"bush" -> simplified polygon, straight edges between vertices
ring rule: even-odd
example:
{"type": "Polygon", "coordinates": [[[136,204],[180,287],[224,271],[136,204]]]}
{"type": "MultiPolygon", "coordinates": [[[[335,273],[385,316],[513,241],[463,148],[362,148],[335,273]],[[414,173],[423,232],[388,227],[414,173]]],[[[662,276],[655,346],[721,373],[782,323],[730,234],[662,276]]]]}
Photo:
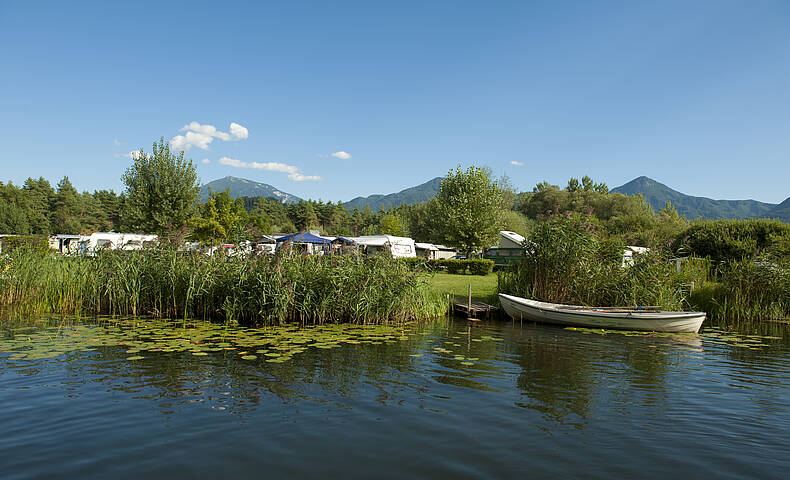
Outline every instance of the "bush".
{"type": "Polygon", "coordinates": [[[0,237],[0,252],[5,253],[10,253],[19,248],[27,249],[35,251],[39,253],[46,253],[49,249],[48,240],[46,236],[42,235],[16,235],[14,236],[0,237]]]}
{"type": "Polygon", "coordinates": [[[717,263],[737,261],[765,253],[772,253],[782,256],[790,255],[790,224],[775,220],[757,219],[747,220],[708,220],[696,222],[675,240],[674,248],[691,255],[709,258],[717,263]]]}
{"type": "Polygon", "coordinates": [[[494,267],[494,261],[486,259],[472,259],[470,260],[465,260],[469,267],[470,273],[474,275],[480,275],[484,276],[492,272],[494,267]]]}
{"type": "Polygon", "coordinates": [[[440,265],[445,266],[449,274],[457,274],[466,273],[467,265],[464,260],[454,259],[447,259],[445,260],[440,260],[440,265]]]}

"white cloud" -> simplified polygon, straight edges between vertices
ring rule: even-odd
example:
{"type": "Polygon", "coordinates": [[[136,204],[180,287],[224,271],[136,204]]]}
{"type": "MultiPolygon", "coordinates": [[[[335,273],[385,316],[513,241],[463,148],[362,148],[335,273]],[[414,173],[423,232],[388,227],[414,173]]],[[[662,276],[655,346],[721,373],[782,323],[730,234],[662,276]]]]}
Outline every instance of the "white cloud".
{"type": "Polygon", "coordinates": [[[516,166],[522,166],[524,165],[523,162],[516,161],[514,160],[515,161],[510,161],[510,164],[516,166]]]}
{"type": "Polygon", "coordinates": [[[304,175],[300,173],[293,173],[288,175],[288,178],[293,181],[319,181],[323,180],[322,177],[314,175],[304,175]]]}
{"type": "Polygon", "coordinates": [[[139,150],[135,150],[125,154],[122,154],[119,156],[131,159],[135,159],[139,156],[140,152],[139,150]]]}
{"type": "Polygon", "coordinates": [[[208,150],[209,144],[213,141],[213,137],[202,133],[189,131],[184,135],[177,135],[170,140],[170,146],[175,150],[182,150],[186,152],[194,146],[204,150],[208,150]]]}
{"type": "Polygon", "coordinates": [[[118,139],[114,139],[113,142],[115,146],[120,146],[121,144],[121,143],[118,139]]]}
{"type": "Polygon", "coordinates": [[[293,181],[315,181],[322,180],[322,177],[313,175],[304,175],[299,172],[299,168],[295,166],[277,162],[245,162],[235,159],[227,157],[223,157],[218,160],[220,164],[237,168],[245,168],[256,169],[279,172],[288,174],[288,178],[293,181]]]}
{"type": "Polygon", "coordinates": [[[352,155],[344,151],[340,151],[330,154],[334,157],[343,160],[347,160],[353,157],[352,156],[352,155]]]}
{"type": "Polygon", "coordinates": [[[230,134],[232,138],[236,140],[247,139],[248,137],[248,129],[236,123],[232,122],[230,125],[230,134]]]}
{"type": "Polygon", "coordinates": [[[230,133],[219,131],[213,125],[203,124],[193,121],[181,128],[180,130],[187,132],[183,135],[176,135],[170,141],[170,146],[175,150],[181,150],[186,152],[194,146],[204,150],[208,150],[210,145],[216,137],[224,141],[236,141],[248,138],[249,133],[248,129],[232,121],[229,128],[230,133]]]}
{"type": "Polygon", "coordinates": [[[208,158],[204,158],[201,162],[203,164],[210,164],[210,160],[208,158]]]}

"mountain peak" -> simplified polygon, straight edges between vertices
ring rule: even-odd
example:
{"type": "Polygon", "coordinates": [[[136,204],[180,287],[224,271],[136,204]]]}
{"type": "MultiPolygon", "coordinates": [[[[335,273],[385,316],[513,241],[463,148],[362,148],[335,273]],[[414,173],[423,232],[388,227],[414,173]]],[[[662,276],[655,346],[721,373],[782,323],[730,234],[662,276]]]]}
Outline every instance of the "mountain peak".
{"type": "Polygon", "coordinates": [[[374,212],[380,208],[396,207],[405,204],[414,204],[427,201],[434,197],[438,192],[442,177],[437,177],[418,186],[408,188],[396,193],[385,195],[371,195],[367,197],[357,197],[343,204],[347,210],[352,210],[355,208],[362,210],[367,204],[374,212]]]}
{"type": "Polygon", "coordinates": [[[267,184],[232,176],[226,176],[203,185],[200,190],[201,201],[204,202],[210,197],[209,188],[213,191],[223,191],[230,188],[230,194],[232,198],[246,197],[264,197],[273,198],[283,203],[292,203],[299,202],[300,198],[267,184]]]}
{"type": "Polygon", "coordinates": [[[704,218],[710,219],[727,218],[762,218],[779,217],[771,213],[777,205],[753,200],[715,200],[704,197],[698,197],[686,195],[648,177],[640,176],[621,186],[612,189],[612,193],[620,193],[628,195],[641,194],[652,208],[656,211],[663,209],[669,200],[678,212],[689,219],[704,218]]]}

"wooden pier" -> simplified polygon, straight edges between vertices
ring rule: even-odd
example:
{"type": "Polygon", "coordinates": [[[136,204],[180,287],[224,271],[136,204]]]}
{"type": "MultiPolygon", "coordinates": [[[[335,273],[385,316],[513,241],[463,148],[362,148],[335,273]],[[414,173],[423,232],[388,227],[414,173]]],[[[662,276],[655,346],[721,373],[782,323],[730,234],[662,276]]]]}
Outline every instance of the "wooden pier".
{"type": "Polygon", "coordinates": [[[453,313],[460,316],[465,316],[469,319],[477,319],[485,316],[487,319],[491,313],[497,310],[495,306],[482,302],[472,302],[472,296],[471,285],[470,283],[468,293],[468,298],[466,302],[456,302],[454,297],[453,299],[452,306],[453,313]]]}
{"type": "Polygon", "coordinates": [[[471,318],[479,318],[483,316],[488,317],[491,312],[495,312],[498,308],[483,302],[475,302],[469,303],[459,302],[454,304],[454,312],[459,315],[464,316],[464,315],[471,318]]]}

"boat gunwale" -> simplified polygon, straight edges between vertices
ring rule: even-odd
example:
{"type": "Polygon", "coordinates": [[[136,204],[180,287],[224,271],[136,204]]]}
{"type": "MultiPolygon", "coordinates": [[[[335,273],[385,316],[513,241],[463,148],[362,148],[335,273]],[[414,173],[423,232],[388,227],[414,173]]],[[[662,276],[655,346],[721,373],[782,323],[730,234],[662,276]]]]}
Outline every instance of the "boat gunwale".
{"type": "Polygon", "coordinates": [[[520,305],[541,313],[548,312],[563,314],[577,315],[588,317],[607,319],[628,318],[638,319],[646,321],[654,320],[659,321],[679,320],[696,318],[700,316],[706,317],[706,312],[653,311],[642,311],[636,310],[625,312],[617,312],[593,311],[594,307],[577,306],[551,303],[517,297],[511,295],[500,293],[499,296],[520,305]],[[533,305],[532,302],[549,306],[544,307],[533,305]]]}

